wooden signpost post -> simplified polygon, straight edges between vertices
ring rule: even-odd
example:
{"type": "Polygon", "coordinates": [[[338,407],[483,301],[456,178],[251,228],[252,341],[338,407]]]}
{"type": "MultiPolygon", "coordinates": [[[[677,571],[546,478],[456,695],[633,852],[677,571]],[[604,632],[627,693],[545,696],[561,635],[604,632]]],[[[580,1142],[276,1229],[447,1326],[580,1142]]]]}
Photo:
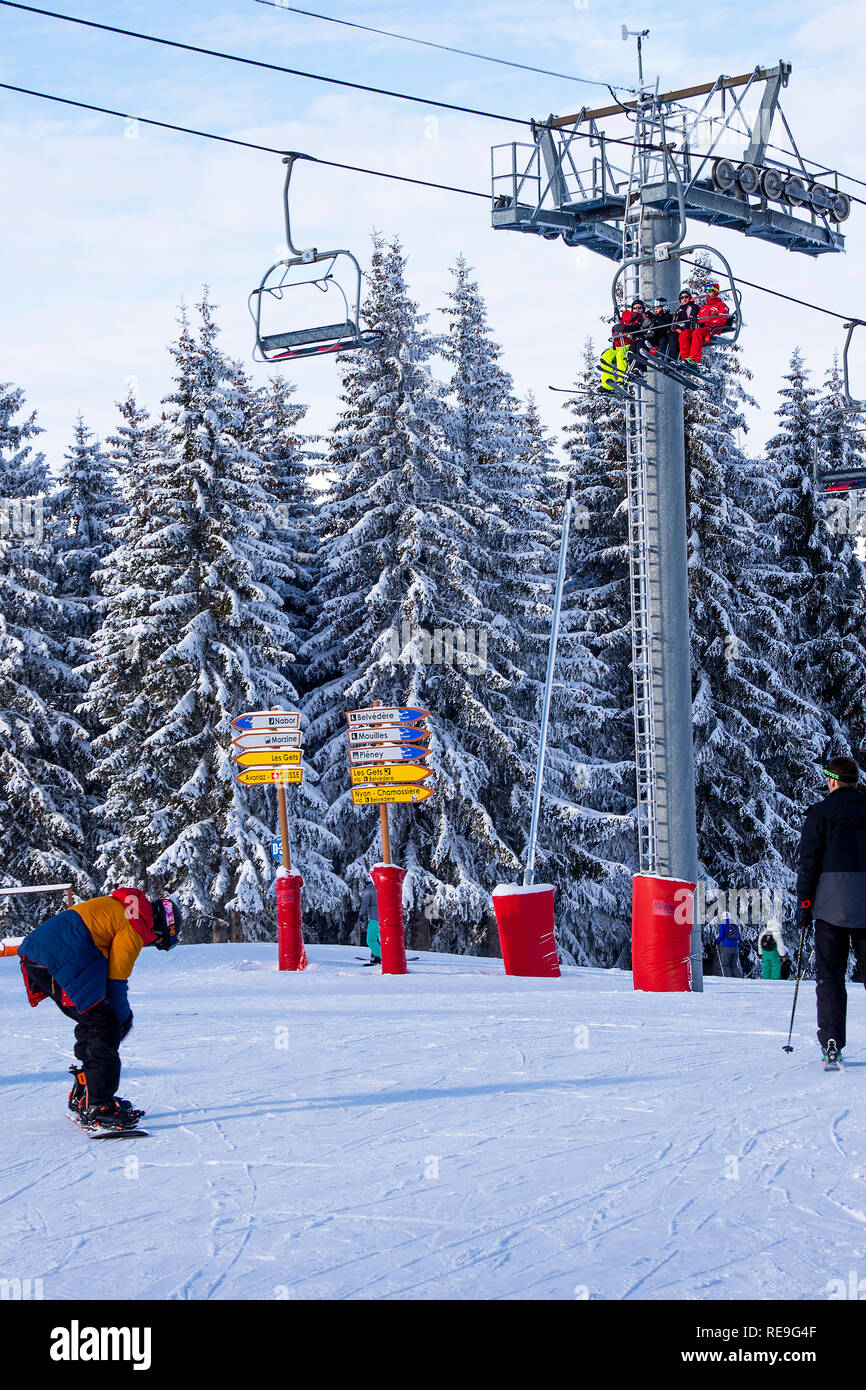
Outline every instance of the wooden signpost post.
{"type": "Polygon", "coordinates": [[[273,709],[268,711],[253,711],[240,715],[231,722],[237,732],[232,742],[232,757],[237,764],[236,780],[246,785],[268,785],[276,787],[280,830],[281,860],[276,879],[278,950],[279,970],[304,970],[307,963],[302,934],[301,892],[303,881],[300,875],[292,872],[285,786],[301,783],[303,777],[300,714],[273,709]]]}
{"type": "Polygon", "coordinates": [[[423,785],[432,771],[423,765],[429,754],[429,731],[423,726],[430,712],[414,707],[385,707],[376,702],[372,707],[347,712],[348,751],[353,803],[357,806],[379,805],[382,849],[382,862],[371,869],[371,877],[376,887],[383,974],[406,974],[405,939],[402,906],[402,887],[405,871],[392,863],[388,806],[395,803],[410,804],[422,801],[433,795],[433,788],[423,785]]]}

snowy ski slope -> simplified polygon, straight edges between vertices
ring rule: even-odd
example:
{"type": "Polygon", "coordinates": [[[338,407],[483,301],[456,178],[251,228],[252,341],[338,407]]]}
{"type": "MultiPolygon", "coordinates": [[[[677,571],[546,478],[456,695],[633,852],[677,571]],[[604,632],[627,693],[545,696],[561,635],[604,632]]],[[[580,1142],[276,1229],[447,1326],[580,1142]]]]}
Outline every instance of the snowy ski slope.
{"type": "Polygon", "coordinates": [[[64,1111],[72,1027],[50,1003],[28,1008],[15,959],[1,961],[0,1278],[42,1278],[45,1299],[352,1299],[826,1299],[833,1282],[866,1275],[866,1000],[860,987],[851,989],[849,1064],[838,1076],[823,1073],[814,1036],[813,986],[802,986],[792,1056],[783,1053],[793,987],[787,983],[708,980],[704,996],[635,995],[629,974],[573,968],[559,982],[506,979],[497,961],[423,955],[406,978],[385,978],[358,963],[356,947],[312,946],[304,975],[278,974],[273,945],[185,946],[169,957],[143,952],[130,987],[137,1023],[127,1043],[121,1092],[146,1108],[151,1139],[95,1143],[73,1128],[64,1111]]]}

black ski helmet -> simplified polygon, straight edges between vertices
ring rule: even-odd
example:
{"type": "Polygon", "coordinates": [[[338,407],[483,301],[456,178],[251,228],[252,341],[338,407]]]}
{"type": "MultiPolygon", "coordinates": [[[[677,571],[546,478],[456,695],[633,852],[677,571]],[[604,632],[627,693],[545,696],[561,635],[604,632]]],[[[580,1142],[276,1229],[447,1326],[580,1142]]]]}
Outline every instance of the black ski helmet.
{"type": "Polygon", "coordinates": [[[150,901],[153,911],[153,926],[156,939],[154,944],[158,950],[168,951],[178,944],[182,928],[182,915],[179,905],[173,900],[166,897],[150,901]]]}

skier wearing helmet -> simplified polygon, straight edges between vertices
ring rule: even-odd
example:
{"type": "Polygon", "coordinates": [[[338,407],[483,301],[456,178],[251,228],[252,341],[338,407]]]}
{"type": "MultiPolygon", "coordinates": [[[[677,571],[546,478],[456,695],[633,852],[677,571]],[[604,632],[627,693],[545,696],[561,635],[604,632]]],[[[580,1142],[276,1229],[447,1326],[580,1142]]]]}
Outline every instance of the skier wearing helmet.
{"type": "Polygon", "coordinates": [[[666,298],[659,297],[652,300],[651,311],[652,328],[648,336],[650,351],[658,353],[675,360],[679,356],[678,336],[673,325],[674,321],[666,298]]]}
{"type": "Polygon", "coordinates": [[[624,310],[619,321],[614,324],[612,331],[612,346],[602,353],[602,389],[612,391],[615,385],[622,384],[632,364],[637,371],[646,371],[641,359],[641,351],[635,340],[636,336],[643,336],[652,326],[643,300],[635,298],[630,309],[624,310]],[[630,348],[634,348],[634,354],[630,359],[630,348]]]}
{"type": "Polygon", "coordinates": [[[697,330],[698,314],[698,304],[690,290],[685,288],[680,292],[678,307],[674,313],[674,328],[677,334],[680,358],[684,361],[690,360],[692,352],[692,334],[697,330]]]}
{"type": "Polygon", "coordinates": [[[141,890],[123,886],[111,894],[84,901],[44,921],[23,940],[18,952],[29,1001],[33,1007],[50,996],[61,1011],[76,1022],[74,1052],[79,1064],[69,1067],[75,1078],[67,1103],[74,1119],[91,1131],[133,1129],[144,1112],[117,1096],[121,1068],[119,1046],[132,1027],[133,1016],[128,997],[128,980],[142,947],[153,945],[159,950],[171,950],[178,942],[182,920],[177,904],[169,898],[148,899],[141,890]]]}
{"type": "Polygon", "coordinates": [[[718,282],[707,282],[701,287],[706,297],[697,312],[697,326],[691,333],[688,356],[684,360],[697,367],[701,364],[703,350],[712,337],[726,327],[730,319],[730,314],[727,306],[719,294],[720,288],[718,282]]]}

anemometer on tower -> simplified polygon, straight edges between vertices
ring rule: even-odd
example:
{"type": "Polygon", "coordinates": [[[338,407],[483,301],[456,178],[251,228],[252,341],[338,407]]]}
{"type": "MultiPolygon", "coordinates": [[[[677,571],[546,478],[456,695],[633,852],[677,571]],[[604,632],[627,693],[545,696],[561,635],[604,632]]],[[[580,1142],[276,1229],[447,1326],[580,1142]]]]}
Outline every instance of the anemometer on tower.
{"type": "MultiPolygon", "coordinates": [[[[845,240],[839,228],[852,206],[831,170],[811,177],[779,104],[792,70],[786,63],[663,93],[644,84],[642,42],[648,32],[623,28],[622,37],[638,39],[638,85],[635,93],[608,106],[534,122],[532,145],[513,143],[492,150],[492,226],[588,249],[618,264],[611,288],[616,319],[622,304],[678,303],[682,263],[711,264],[710,279],[724,285],[730,301],[724,330],[735,343],[743,324],[740,292],[728,260],[708,244],[686,243],[689,220],[726,228],[811,257],[842,252],[845,240]],[[779,124],[791,147],[784,160],[770,138],[779,124]],[[620,121],[616,134],[601,122],[620,121]]],[[[708,384],[691,361],[640,352],[639,371],[618,370],[612,382],[625,411],[639,857],[635,888],[635,925],[639,900],[660,898],[677,886],[693,889],[698,872],[691,692],[683,390],[708,384]]],[[[702,988],[701,924],[692,924],[690,947],[692,988],[702,988]]],[[[857,323],[850,324],[844,350],[845,383],[849,401],[848,352],[857,323]]],[[[650,987],[683,988],[682,983],[650,987]]]]}

